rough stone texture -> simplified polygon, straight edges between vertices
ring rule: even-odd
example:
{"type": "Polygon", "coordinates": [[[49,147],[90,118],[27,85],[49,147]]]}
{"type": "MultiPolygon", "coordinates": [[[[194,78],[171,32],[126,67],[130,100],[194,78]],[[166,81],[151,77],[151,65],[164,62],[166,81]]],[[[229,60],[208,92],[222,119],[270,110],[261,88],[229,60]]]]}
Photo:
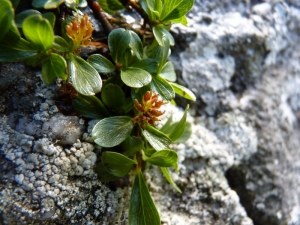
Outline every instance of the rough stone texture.
{"type": "MultiPolygon", "coordinates": [[[[195,224],[216,225],[300,225],[300,175],[300,127],[300,6],[298,1],[292,0],[281,1],[227,0],[197,0],[189,16],[190,27],[175,26],[172,31],[176,39],[176,45],[172,50],[171,58],[179,75],[179,82],[189,87],[198,97],[197,102],[192,104],[188,121],[193,124],[193,131],[189,141],[171,147],[179,152],[179,173],[172,172],[172,176],[183,193],[178,193],[165,180],[158,169],[154,168],[145,173],[145,177],[149,184],[149,188],[161,214],[162,224],[167,225],[195,224]]],[[[50,224],[108,224],[125,219],[121,224],[126,224],[128,196],[130,192],[130,188],[112,190],[96,180],[92,168],[100,150],[94,145],[88,133],[92,128],[95,121],[86,122],[75,115],[69,116],[62,115],[57,108],[54,101],[56,86],[44,87],[36,73],[22,64],[3,64],[1,68],[0,81],[1,122],[0,135],[0,216],[4,224],[39,224],[46,222],[50,224]]],[[[183,111],[176,107],[167,107],[165,117],[173,112],[175,121],[181,117],[183,111]]],[[[178,98],[180,104],[187,103],[178,98]]]]}

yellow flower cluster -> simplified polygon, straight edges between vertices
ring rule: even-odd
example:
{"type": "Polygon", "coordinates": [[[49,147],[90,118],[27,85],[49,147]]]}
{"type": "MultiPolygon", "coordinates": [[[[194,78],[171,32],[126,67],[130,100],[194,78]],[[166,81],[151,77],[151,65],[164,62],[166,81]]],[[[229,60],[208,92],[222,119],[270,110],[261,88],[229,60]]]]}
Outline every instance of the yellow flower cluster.
{"type": "Polygon", "coordinates": [[[85,16],[75,16],[73,20],[66,26],[66,32],[68,37],[73,40],[74,46],[75,50],[76,49],[80,46],[86,46],[90,43],[91,39],[91,36],[93,31],[93,27],[91,22],[88,17],[88,15],[83,15],[85,16]]]}

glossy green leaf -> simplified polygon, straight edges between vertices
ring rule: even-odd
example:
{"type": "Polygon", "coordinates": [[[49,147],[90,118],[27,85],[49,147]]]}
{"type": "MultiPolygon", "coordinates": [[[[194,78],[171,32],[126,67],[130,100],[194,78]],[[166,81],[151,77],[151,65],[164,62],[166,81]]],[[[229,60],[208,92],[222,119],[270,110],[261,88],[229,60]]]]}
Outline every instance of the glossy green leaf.
{"type": "Polygon", "coordinates": [[[130,112],[134,107],[134,102],[133,102],[131,97],[129,97],[125,99],[125,101],[121,107],[117,108],[117,112],[122,114],[126,114],[130,112]]]}
{"type": "Polygon", "coordinates": [[[167,134],[171,133],[171,131],[170,127],[172,127],[173,130],[172,124],[174,124],[173,121],[173,114],[170,114],[170,115],[165,123],[159,130],[163,133],[167,134]]]}
{"type": "Polygon", "coordinates": [[[129,224],[132,225],[160,225],[161,223],[160,219],[159,214],[153,201],[151,197],[148,189],[144,179],[142,173],[139,171],[136,175],[132,189],[130,201],[129,216],[129,224]]]}
{"type": "Polygon", "coordinates": [[[38,65],[42,63],[44,60],[48,59],[49,56],[44,53],[38,53],[30,57],[24,59],[24,63],[25,61],[26,65],[30,66],[34,66],[33,67],[38,65]]]}
{"type": "Polygon", "coordinates": [[[175,98],[175,93],[171,85],[163,78],[159,76],[153,76],[152,79],[151,84],[150,82],[151,87],[156,93],[160,94],[162,98],[168,101],[170,101],[175,98]]]}
{"type": "Polygon", "coordinates": [[[183,143],[187,141],[190,137],[192,134],[192,124],[188,122],[187,122],[183,133],[180,137],[180,138],[175,141],[174,143],[183,143]]]}
{"type": "Polygon", "coordinates": [[[55,23],[56,19],[56,18],[55,14],[51,12],[46,12],[48,13],[43,13],[42,16],[47,19],[50,23],[52,28],[54,28],[55,23]]]}
{"type": "Polygon", "coordinates": [[[185,26],[188,26],[188,21],[186,16],[183,16],[177,19],[173,19],[172,22],[177,23],[179,23],[185,26]]]}
{"type": "Polygon", "coordinates": [[[32,7],[39,8],[52,9],[56,8],[61,4],[66,1],[64,0],[33,0],[32,5],[34,6],[32,7]]]}
{"type": "Polygon", "coordinates": [[[174,141],[175,141],[180,138],[183,133],[185,129],[186,123],[187,114],[189,107],[189,106],[188,104],[183,115],[179,122],[178,122],[176,126],[170,134],[168,135],[171,140],[174,141]]]}
{"type": "Polygon", "coordinates": [[[129,31],[131,39],[130,38],[130,42],[129,46],[137,57],[137,58],[141,60],[143,57],[143,45],[141,40],[138,35],[134,32],[133,31],[129,31]]]}
{"type": "Polygon", "coordinates": [[[106,108],[100,99],[99,99],[95,96],[87,96],[79,94],[78,94],[74,100],[73,98],[72,105],[76,112],[87,118],[97,119],[101,119],[109,116],[109,114],[106,108]]]}
{"type": "Polygon", "coordinates": [[[149,84],[152,78],[150,74],[146,71],[142,69],[133,67],[127,67],[129,68],[122,69],[121,72],[121,78],[122,80],[127,86],[135,88],[140,88],[144,86],[145,85],[149,84]]]}
{"type": "Polygon", "coordinates": [[[8,31],[4,38],[0,41],[0,62],[9,62],[21,60],[35,55],[36,53],[37,55],[37,51],[34,46],[30,43],[17,35],[11,31],[8,31]]]}
{"type": "Polygon", "coordinates": [[[165,42],[164,44],[163,38],[166,37],[169,41],[169,43],[172,47],[175,43],[175,41],[173,37],[169,31],[167,31],[164,27],[157,25],[159,26],[154,26],[153,29],[153,33],[155,37],[156,40],[160,46],[164,46],[165,42]]]}
{"type": "Polygon", "coordinates": [[[179,187],[176,185],[171,176],[168,168],[164,167],[160,167],[161,170],[168,182],[180,193],[182,193],[179,187]]]}
{"type": "Polygon", "coordinates": [[[168,136],[167,136],[163,133],[152,126],[148,124],[147,123],[145,131],[142,128],[142,134],[154,149],[159,150],[168,149],[171,142],[171,141],[168,136]]]}
{"type": "Polygon", "coordinates": [[[154,12],[152,11],[151,10],[148,6],[147,1],[149,0],[140,0],[139,2],[141,6],[148,16],[151,22],[152,21],[153,21],[157,19],[157,12],[156,15],[154,10],[154,12]]]}
{"type": "Polygon", "coordinates": [[[144,70],[151,74],[155,73],[156,72],[158,67],[158,63],[153,59],[149,58],[145,59],[144,59],[140,61],[135,62],[132,66],[133,67],[139,68],[144,70]]]}
{"type": "Polygon", "coordinates": [[[143,140],[134,136],[129,136],[129,137],[125,139],[126,140],[122,142],[121,146],[126,152],[130,157],[132,157],[139,151],[143,149],[144,145],[144,144],[143,140]]]}
{"type": "Polygon", "coordinates": [[[105,168],[106,167],[102,165],[102,162],[98,163],[94,169],[94,170],[97,174],[98,175],[98,179],[102,181],[102,182],[106,182],[113,181],[119,178],[120,177],[115,176],[108,172],[109,171],[105,168]]]}
{"type": "Polygon", "coordinates": [[[44,61],[43,65],[42,66],[42,78],[44,82],[46,85],[50,85],[56,78],[61,78],[64,80],[66,80],[68,76],[67,75],[65,71],[66,71],[66,68],[67,64],[64,58],[61,56],[57,54],[53,53],[52,52],[48,60],[44,61]]]}
{"type": "Polygon", "coordinates": [[[119,63],[122,64],[122,69],[124,69],[130,66],[132,62],[135,58],[131,49],[129,48],[127,48],[123,54],[122,58],[120,58],[119,63]]]}
{"type": "Polygon", "coordinates": [[[98,0],[98,2],[101,6],[104,11],[109,13],[112,14],[119,10],[125,9],[124,8],[124,6],[118,1],[120,0],[98,0]]]}
{"type": "Polygon", "coordinates": [[[171,61],[168,61],[163,67],[161,73],[159,75],[169,81],[174,82],[175,82],[177,78],[173,64],[171,61]]]}
{"type": "Polygon", "coordinates": [[[192,7],[194,3],[194,0],[168,0],[164,5],[164,9],[160,18],[163,21],[171,21],[180,18],[188,13],[192,7]]]}
{"type": "Polygon", "coordinates": [[[52,47],[54,40],[54,35],[53,30],[49,21],[41,16],[42,15],[35,14],[30,16],[29,16],[24,20],[22,24],[23,32],[27,40],[33,44],[38,50],[40,50],[44,51],[49,49],[52,47]]]}
{"type": "Polygon", "coordinates": [[[106,85],[102,90],[101,95],[103,102],[108,108],[117,108],[123,105],[125,101],[125,96],[123,90],[117,85],[111,83],[111,84],[106,85]]]}
{"type": "Polygon", "coordinates": [[[109,60],[103,56],[99,54],[96,54],[89,56],[87,60],[99,73],[105,73],[103,74],[111,73],[115,70],[115,66],[109,60]]]}
{"type": "Polygon", "coordinates": [[[4,37],[9,30],[13,22],[14,18],[14,9],[11,2],[8,0],[1,0],[0,7],[0,26],[1,30],[0,35],[0,39],[4,37]]]}
{"type": "Polygon", "coordinates": [[[102,87],[102,80],[97,71],[89,64],[84,60],[76,55],[70,54],[68,60],[68,65],[69,75],[73,84],[74,88],[80,93],[84,95],[94,95],[100,91],[102,87]]]}
{"type": "Polygon", "coordinates": [[[137,162],[127,157],[122,154],[110,151],[105,151],[107,152],[103,152],[101,159],[102,165],[106,168],[108,172],[114,176],[118,177],[122,177],[124,176],[132,169],[133,165],[135,165],[138,163],[137,162]]]}
{"type": "Polygon", "coordinates": [[[54,36],[54,41],[53,46],[52,46],[55,51],[60,52],[67,52],[71,50],[71,47],[65,39],[59,36],[54,36]]]}
{"type": "Polygon", "coordinates": [[[126,50],[129,46],[131,40],[131,36],[129,32],[126,30],[122,28],[119,28],[115,29],[109,34],[108,39],[108,45],[111,53],[112,59],[116,62],[120,63],[122,60],[123,55],[126,50]]]}
{"type": "Polygon", "coordinates": [[[169,167],[173,166],[176,170],[178,169],[177,160],[178,162],[178,157],[177,153],[173,150],[170,150],[166,149],[168,150],[163,150],[155,152],[151,157],[146,160],[148,162],[154,165],[161,167],[169,167]]]}
{"type": "Polygon", "coordinates": [[[177,94],[189,100],[196,101],[196,96],[188,89],[187,88],[176,83],[173,83],[169,82],[172,86],[176,94],[177,94]]]}
{"type": "Polygon", "coordinates": [[[121,143],[128,137],[133,128],[133,124],[132,119],[131,117],[123,116],[115,116],[117,117],[112,117],[106,118],[98,122],[95,126],[92,131],[92,135],[94,139],[97,144],[103,147],[113,147],[120,144],[121,143]]]}
{"type": "Polygon", "coordinates": [[[170,54],[170,44],[169,39],[164,36],[162,42],[163,42],[161,56],[158,69],[157,72],[159,74],[160,74],[162,70],[164,65],[165,65],[170,54]]]}
{"type": "Polygon", "coordinates": [[[33,9],[31,9],[23,11],[16,15],[15,20],[16,24],[18,28],[21,28],[22,26],[23,21],[29,16],[34,15],[40,15],[42,14],[38,11],[33,9]]]}

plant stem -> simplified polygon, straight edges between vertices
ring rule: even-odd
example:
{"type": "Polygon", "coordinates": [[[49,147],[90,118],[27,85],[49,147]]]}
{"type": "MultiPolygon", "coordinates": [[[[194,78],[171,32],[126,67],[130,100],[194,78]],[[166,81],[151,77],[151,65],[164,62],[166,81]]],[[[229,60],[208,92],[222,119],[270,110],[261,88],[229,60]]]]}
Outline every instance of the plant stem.
{"type": "Polygon", "coordinates": [[[106,16],[105,12],[104,11],[100,6],[98,2],[94,0],[87,0],[87,2],[89,6],[92,10],[96,19],[98,19],[102,25],[107,35],[113,30],[113,28],[111,24],[106,16]]]}

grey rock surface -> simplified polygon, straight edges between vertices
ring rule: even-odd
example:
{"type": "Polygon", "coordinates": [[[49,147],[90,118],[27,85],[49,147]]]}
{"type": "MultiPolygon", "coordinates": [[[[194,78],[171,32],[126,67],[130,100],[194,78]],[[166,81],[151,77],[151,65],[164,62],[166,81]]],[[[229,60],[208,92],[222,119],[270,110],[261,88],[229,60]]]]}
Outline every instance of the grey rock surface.
{"type": "MultiPolygon", "coordinates": [[[[192,103],[188,120],[192,125],[193,133],[185,143],[172,145],[179,155],[179,173],[171,172],[182,193],[178,193],[166,181],[158,169],[153,168],[145,173],[149,188],[161,214],[162,224],[167,225],[213,225],[300,225],[300,125],[300,6],[298,1],[292,0],[281,1],[227,0],[196,0],[194,7],[188,16],[190,27],[175,26],[172,31],[176,39],[176,44],[172,51],[171,59],[179,76],[179,82],[194,91],[198,98],[196,103],[192,103]]],[[[0,165],[1,169],[0,182],[0,216],[3,224],[116,224],[127,224],[126,220],[130,187],[112,189],[98,181],[92,169],[101,150],[94,145],[89,133],[96,121],[86,121],[74,115],[65,116],[60,113],[55,103],[56,85],[44,87],[37,72],[20,64],[2,64],[0,72],[0,103],[0,165]]],[[[180,118],[183,112],[179,107],[166,107],[165,120],[172,112],[174,121],[180,118]]],[[[180,99],[179,103],[185,106],[186,102],[180,99]]]]}

